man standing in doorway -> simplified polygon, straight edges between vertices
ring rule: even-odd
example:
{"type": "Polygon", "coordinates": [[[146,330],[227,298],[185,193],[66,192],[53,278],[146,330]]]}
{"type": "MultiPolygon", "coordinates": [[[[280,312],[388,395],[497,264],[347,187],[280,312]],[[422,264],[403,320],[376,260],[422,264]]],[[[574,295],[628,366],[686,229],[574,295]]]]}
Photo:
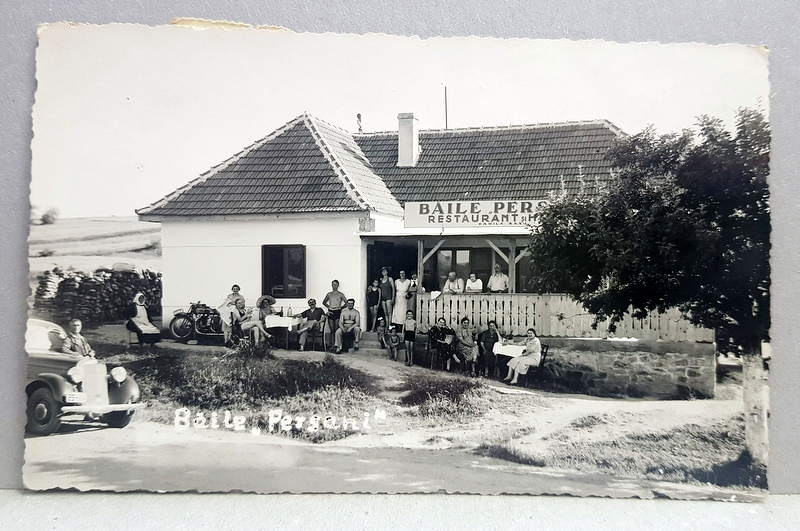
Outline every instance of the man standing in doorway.
{"type": "Polygon", "coordinates": [[[361,333],[360,320],[360,313],[354,309],[355,300],[351,298],[346,300],[346,308],[341,311],[341,326],[335,332],[335,353],[341,353],[343,336],[344,333],[352,333],[354,336],[354,343],[353,347],[356,352],[359,348],[359,342],[361,333]]]}
{"type": "Polygon", "coordinates": [[[491,293],[505,293],[509,291],[509,277],[501,271],[501,265],[497,262],[494,266],[494,274],[488,279],[487,288],[491,293]]]}
{"type": "Polygon", "coordinates": [[[448,278],[444,285],[443,292],[449,294],[459,294],[464,292],[464,284],[463,280],[457,277],[455,272],[451,271],[448,274],[448,278]]]}

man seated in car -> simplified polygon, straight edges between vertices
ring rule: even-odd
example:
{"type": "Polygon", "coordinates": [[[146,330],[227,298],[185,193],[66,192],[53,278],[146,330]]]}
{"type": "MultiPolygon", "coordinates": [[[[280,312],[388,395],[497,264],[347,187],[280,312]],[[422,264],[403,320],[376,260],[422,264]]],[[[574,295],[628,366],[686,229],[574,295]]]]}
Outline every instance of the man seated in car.
{"type": "Polygon", "coordinates": [[[344,333],[352,333],[354,336],[354,343],[353,347],[356,352],[359,348],[359,342],[361,333],[360,320],[360,313],[354,309],[355,300],[351,298],[346,300],[346,308],[341,313],[340,327],[336,330],[334,335],[335,343],[335,353],[340,353],[342,349],[342,338],[344,333]]]}
{"type": "Polygon", "coordinates": [[[320,330],[322,320],[324,316],[324,311],[316,306],[316,300],[312,298],[308,300],[309,308],[304,311],[300,314],[305,320],[298,329],[299,335],[299,350],[303,351],[308,333],[309,331],[320,330]]]}
{"type": "Polygon", "coordinates": [[[71,319],[68,325],[68,331],[61,345],[61,351],[65,353],[74,354],[89,357],[95,357],[95,352],[90,346],[85,337],[81,335],[82,323],[80,319],[71,319]]]}

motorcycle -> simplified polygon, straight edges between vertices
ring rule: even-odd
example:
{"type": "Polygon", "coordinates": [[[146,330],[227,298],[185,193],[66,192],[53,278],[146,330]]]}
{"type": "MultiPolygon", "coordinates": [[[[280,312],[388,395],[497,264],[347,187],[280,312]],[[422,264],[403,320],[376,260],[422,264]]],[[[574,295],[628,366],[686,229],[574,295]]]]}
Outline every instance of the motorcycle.
{"type": "Polygon", "coordinates": [[[174,316],[170,323],[169,328],[170,332],[176,341],[184,342],[195,339],[214,338],[223,337],[222,319],[218,310],[198,301],[197,303],[190,303],[189,310],[178,309],[173,314],[174,316]]]}

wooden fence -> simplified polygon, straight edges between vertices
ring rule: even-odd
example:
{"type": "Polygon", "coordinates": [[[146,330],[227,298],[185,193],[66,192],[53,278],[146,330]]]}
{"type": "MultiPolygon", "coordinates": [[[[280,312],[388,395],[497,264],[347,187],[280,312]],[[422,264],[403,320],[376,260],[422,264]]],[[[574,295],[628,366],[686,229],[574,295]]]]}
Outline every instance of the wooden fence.
{"type": "Polygon", "coordinates": [[[430,293],[418,295],[417,308],[418,321],[423,332],[443,316],[450,326],[455,326],[462,317],[468,317],[473,325],[482,330],[488,328],[488,321],[495,320],[503,334],[524,335],[529,327],[534,328],[539,336],[586,338],[633,338],[644,340],[711,342],[714,337],[713,330],[694,326],[682,317],[677,309],[672,309],[663,314],[653,312],[644,319],[634,319],[628,314],[618,323],[614,334],[607,331],[607,322],[603,321],[593,330],[594,315],[587,313],[580,304],[563,294],[480,294],[442,295],[434,301],[430,301],[430,293]]]}

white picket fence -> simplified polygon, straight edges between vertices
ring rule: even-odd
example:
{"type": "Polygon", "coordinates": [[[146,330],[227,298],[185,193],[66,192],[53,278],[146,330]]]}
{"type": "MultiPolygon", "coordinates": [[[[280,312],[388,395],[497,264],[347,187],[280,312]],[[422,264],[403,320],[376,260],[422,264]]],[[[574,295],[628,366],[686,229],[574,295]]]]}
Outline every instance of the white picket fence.
{"type": "Polygon", "coordinates": [[[601,322],[593,329],[594,316],[586,312],[581,305],[564,294],[478,294],[442,295],[432,302],[429,293],[418,295],[417,314],[421,330],[427,330],[441,316],[453,327],[464,317],[468,317],[473,325],[482,330],[488,328],[489,320],[495,320],[503,334],[525,335],[527,328],[534,328],[538,335],[549,337],[600,338],[634,338],[642,340],[684,341],[695,342],[711,342],[714,338],[713,330],[694,326],[682,317],[676,308],[661,314],[654,312],[642,319],[636,319],[627,314],[622,321],[616,323],[616,332],[610,333],[607,329],[607,322],[601,322]]]}

